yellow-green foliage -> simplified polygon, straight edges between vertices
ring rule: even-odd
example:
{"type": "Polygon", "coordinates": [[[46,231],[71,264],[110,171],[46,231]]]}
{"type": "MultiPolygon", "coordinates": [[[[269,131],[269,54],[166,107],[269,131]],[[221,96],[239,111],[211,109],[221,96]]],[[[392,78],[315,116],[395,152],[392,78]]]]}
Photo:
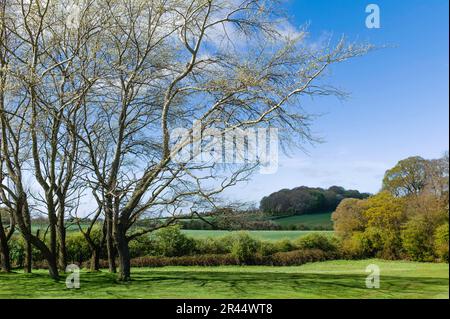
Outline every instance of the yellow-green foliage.
{"type": "Polygon", "coordinates": [[[242,264],[246,264],[251,263],[255,256],[255,252],[257,251],[258,245],[258,241],[245,232],[240,232],[236,234],[232,244],[231,251],[231,255],[242,264]]]}
{"type": "Polygon", "coordinates": [[[449,262],[449,224],[447,223],[438,227],[435,232],[435,250],[436,254],[442,261],[449,262]]]}
{"type": "Polygon", "coordinates": [[[448,223],[448,212],[440,197],[430,194],[424,194],[405,197],[396,197],[387,192],[382,192],[365,200],[344,200],[333,215],[336,233],[342,240],[342,248],[345,255],[356,257],[378,257],[388,259],[407,258],[418,261],[433,261],[438,257],[443,260],[448,259],[448,248],[445,244],[445,228],[440,229],[439,236],[435,234],[436,228],[444,223],[448,223]]]}
{"type": "Polygon", "coordinates": [[[435,259],[434,248],[434,235],[433,237],[434,229],[433,224],[428,221],[423,215],[417,215],[409,220],[405,225],[402,231],[402,236],[403,246],[405,250],[412,260],[419,261],[432,261],[435,259]]]}

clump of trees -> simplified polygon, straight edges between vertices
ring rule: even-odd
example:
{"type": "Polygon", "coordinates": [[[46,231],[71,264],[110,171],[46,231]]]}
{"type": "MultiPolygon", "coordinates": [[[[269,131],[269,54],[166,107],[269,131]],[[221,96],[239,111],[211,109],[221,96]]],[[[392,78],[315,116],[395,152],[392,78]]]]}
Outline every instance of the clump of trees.
{"type": "Polygon", "coordinates": [[[361,193],[356,190],[347,190],[342,187],[337,186],[333,186],[327,189],[306,187],[306,185],[292,189],[284,189],[274,193],[262,199],[260,205],[260,209],[264,212],[271,215],[278,216],[298,215],[328,212],[334,211],[341,201],[346,198],[364,199],[371,195],[367,193],[361,193]]]}
{"type": "Polygon", "coordinates": [[[433,261],[437,259],[448,262],[448,250],[449,194],[448,153],[438,160],[428,160],[418,157],[412,157],[401,161],[393,168],[386,172],[383,182],[383,188],[380,193],[365,200],[345,199],[333,214],[334,226],[337,235],[342,239],[343,249],[351,256],[369,257],[374,256],[391,259],[406,258],[418,261],[433,261]]]}
{"type": "MultiPolygon", "coordinates": [[[[372,46],[346,43],[345,39],[312,46],[306,40],[306,30],[286,34],[286,23],[277,1],[253,0],[234,1],[216,0],[116,0],[80,1],[72,12],[67,12],[68,1],[30,0],[1,0],[0,5],[0,201],[27,246],[27,270],[31,272],[31,250],[37,248],[46,261],[51,277],[57,279],[67,264],[66,222],[68,218],[79,219],[79,203],[87,197],[94,207],[89,214],[91,225],[85,230],[80,228],[95,260],[103,243],[106,247],[109,271],[119,271],[119,280],[130,281],[130,241],[176,222],[182,211],[210,211],[221,204],[217,197],[225,190],[246,179],[260,166],[260,162],[221,166],[213,161],[199,161],[199,149],[211,147],[211,129],[230,134],[257,126],[261,128],[279,128],[282,143],[313,140],[308,128],[310,117],[301,109],[299,101],[305,97],[343,94],[325,83],[324,76],[329,66],[367,53],[372,46]],[[48,223],[46,231],[40,232],[33,228],[32,216],[44,215],[48,223]],[[140,228],[132,227],[144,216],[160,221],[140,228]],[[101,223],[102,235],[99,241],[95,240],[92,230],[97,222],[101,223]],[[177,128],[185,128],[183,138],[171,139],[177,128]],[[188,150],[192,153],[181,162],[178,155],[188,150]]],[[[7,226],[1,225],[2,260],[8,260],[7,240],[10,235],[3,231],[7,226]]],[[[11,270],[7,262],[2,262],[2,271],[11,270]]]]}

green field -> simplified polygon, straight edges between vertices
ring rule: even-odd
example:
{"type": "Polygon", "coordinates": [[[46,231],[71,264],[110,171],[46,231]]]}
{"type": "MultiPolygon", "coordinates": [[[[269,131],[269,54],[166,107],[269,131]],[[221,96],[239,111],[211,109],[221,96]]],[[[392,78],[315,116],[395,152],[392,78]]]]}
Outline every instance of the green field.
{"type": "MultiPolygon", "coordinates": [[[[257,239],[263,240],[274,241],[285,239],[294,240],[311,233],[318,233],[327,235],[332,236],[334,232],[330,231],[245,231],[252,236],[257,239]]],[[[233,234],[234,232],[230,231],[212,230],[182,230],[183,233],[190,237],[197,239],[208,238],[206,237],[214,238],[218,238],[233,234]]]]}
{"type": "Polygon", "coordinates": [[[363,260],[361,261],[334,261],[308,264],[296,267],[239,266],[217,267],[174,267],[133,269],[133,282],[125,284],[116,283],[114,276],[106,272],[94,273],[83,272],[80,274],[81,286],[79,290],[70,290],[65,288],[64,280],[56,282],[50,279],[45,271],[41,270],[29,275],[21,273],[0,274],[0,298],[171,298],[184,299],[207,298],[240,298],[244,299],[255,298],[275,298],[280,299],[303,298],[430,298],[449,298],[449,264],[438,264],[374,260],[363,260]],[[365,285],[365,270],[368,264],[377,264],[381,270],[381,289],[367,289],[365,285]]]}
{"type": "Polygon", "coordinates": [[[280,218],[274,218],[271,220],[281,226],[287,227],[291,225],[303,225],[309,228],[321,227],[325,229],[333,229],[333,223],[331,219],[331,212],[326,212],[328,213],[313,214],[293,216],[284,217],[280,218]]]}

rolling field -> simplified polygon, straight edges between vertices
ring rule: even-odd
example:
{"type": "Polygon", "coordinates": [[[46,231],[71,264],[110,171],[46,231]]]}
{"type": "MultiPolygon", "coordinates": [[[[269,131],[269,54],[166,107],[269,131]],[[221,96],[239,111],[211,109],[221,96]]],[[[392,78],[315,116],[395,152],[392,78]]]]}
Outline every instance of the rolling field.
{"type": "Polygon", "coordinates": [[[28,275],[22,273],[0,274],[0,298],[164,298],[190,299],[203,298],[240,298],[244,299],[257,298],[293,299],[328,298],[364,299],[377,298],[449,298],[449,264],[438,264],[373,260],[355,261],[334,261],[308,264],[295,267],[239,266],[215,267],[173,267],[132,269],[133,282],[125,284],[116,283],[114,276],[104,271],[96,273],[81,272],[80,277],[81,288],[76,290],[67,290],[63,279],[58,282],[51,280],[45,271],[40,270],[28,275]],[[370,264],[377,264],[381,270],[380,289],[367,289],[365,285],[366,267],[370,264]]]}
{"type": "MultiPolygon", "coordinates": [[[[285,239],[294,240],[311,233],[318,233],[327,235],[332,236],[334,231],[245,231],[252,236],[257,239],[271,241],[275,241],[285,239]]],[[[226,236],[235,233],[231,231],[211,230],[182,230],[182,234],[183,233],[190,237],[197,239],[205,238],[209,237],[214,238],[218,238],[226,236]]]]}
{"type": "Polygon", "coordinates": [[[271,220],[279,225],[286,227],[292,225],[303,225],[310,228],[318,227],[322,227],[325,229],[333,229],[333,223],[331,219],[331,212],[326,212],[328,213],[314,214],[306,215],[292,216],[280,218],[275,218],[271,220]]]}

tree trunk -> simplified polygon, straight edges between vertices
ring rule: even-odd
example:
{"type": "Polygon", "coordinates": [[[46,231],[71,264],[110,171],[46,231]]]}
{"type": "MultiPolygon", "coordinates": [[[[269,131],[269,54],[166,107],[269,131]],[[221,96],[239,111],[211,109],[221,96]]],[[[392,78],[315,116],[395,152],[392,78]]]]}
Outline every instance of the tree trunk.
{"type": "Polygon", "coordinates": [[[57,258],[45,244],[45,243],[36,237],[31,235],[28,239],[29,239],[28,242],[32,243],[43,255],[48,265],[49,274],[51,278],[56,280],[59,279],[59,274],[57,264],[57,258]]]}
{"type": "Polygon", "coordinates": [[[119,224],[115,233],[115,237],[116,245],[119,257],[119,270],[120,270],[118,278],[119,281],[125,281],[123,282],[131,281],[131,276],[130,272],[131,268],[129,248],[127,239],[125,235],[125,231],[122,226],[123,225],[119,224]]]}
{"type": "Polygon", "coordinates": [[[59,268],[61,271],[65,271],[67,264],[66,240],[66,231],[64,223],[64,215],[61,211],[59,214],[58,227],[58,237],[59,241],[58,252],[58,264],[59,268]]]}
{"type": "Polygon", "coordinates": [[[10,254],[7,240],[5,232],[3,228],[3,226],[0,221],[0,270],[3,272],[11,272],[10,254]]]}
{"type": "Polygon", "coordinates": [[[93,272],[99,271],[100,269],[100,253],[98,248],[96,248],[92,250],[92,251],[90,263],[90,270],[93,272]]]}
{"type": "Polygon", "coordinates": [[[25,243],[25,263],[24,272],[27,273],[32,273],[32,245],[30,241],[24,237],[25,243]]]}
{"type": "Polygon", "coordinates": [[[57,265],[57,261],[55,256],[49,255],[46,259],[48,264],[49,276],[50,274],[51,278],[56,280],[59,279],[59,274],[57,265]]]}
{"type": "Polygon", "coordinates": [[[109,270],[112,274],[117,272],[115,259],[116,255],[116,251],[114,245],[114,240],[112,235],[113,231],[112,218],[107,217],[106,222],[107,223],[106,230],[107,234],[106,235],[106,241],[108,260],[109,270]]]}

